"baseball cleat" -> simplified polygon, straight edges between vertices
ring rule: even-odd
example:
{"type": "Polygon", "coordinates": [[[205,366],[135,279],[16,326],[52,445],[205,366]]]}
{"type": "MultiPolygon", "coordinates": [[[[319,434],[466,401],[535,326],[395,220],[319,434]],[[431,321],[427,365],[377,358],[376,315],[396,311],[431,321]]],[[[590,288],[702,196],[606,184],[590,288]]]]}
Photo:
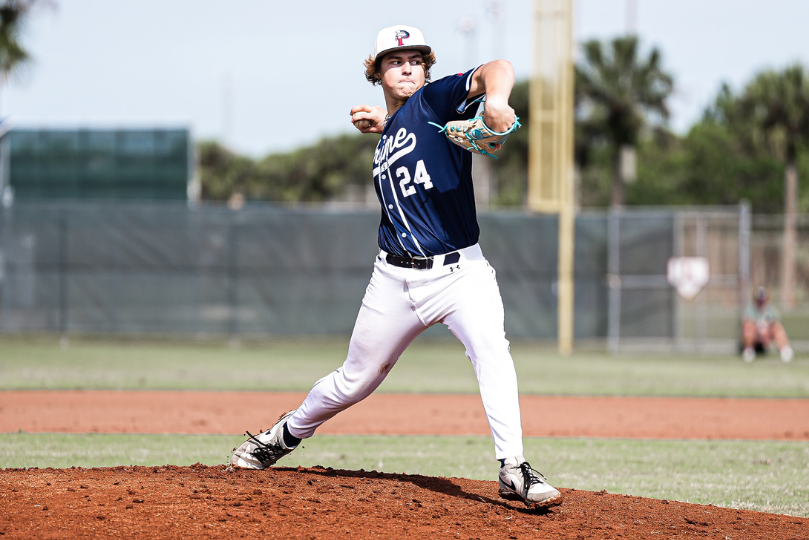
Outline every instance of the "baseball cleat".
{"type": "Polygon", "coordinates": [[[249,438],[238,447],[233,449],[231,463],[233,467],[262,470],[274,464],[283,457],[293,451],[298,446],[288,447],[283,441],[283,428],[287,420],[295,411],[294,410],[286,413],[280,417],[273,427],[255,436],[246,431],[249,438]]]}
{"type": "Polygon", "coordinates": [[[523,501],[527,505],[542,508],[547,508],[561,504],[562,496],[560,492],[545,481],[544,476],[529,465],[521,455],[505,459],[499,473],[499,495],[506,499],[523,501]]]}

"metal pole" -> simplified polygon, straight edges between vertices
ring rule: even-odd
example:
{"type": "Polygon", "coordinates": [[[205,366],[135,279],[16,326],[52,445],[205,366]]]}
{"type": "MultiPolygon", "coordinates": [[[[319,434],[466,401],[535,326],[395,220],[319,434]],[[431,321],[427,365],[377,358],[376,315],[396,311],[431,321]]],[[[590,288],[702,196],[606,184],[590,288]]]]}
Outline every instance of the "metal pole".
{"type": "MultiPolygon", "coordinates": [[[[696,313],[694,318],[695,324],[695,344],[698,351],[703,349],[706,336],[707,317],[706,313],[707,309],[707,297],[710,286],[710,280],[705,288],[698,294],[696,304],[696,313]]],[[[707,243],[706,239],[707,233],[705,219],[705,215],[696,215],[696,251],[698,256],[703,257],[707,257],[707,243]]]]}
{"type": "Polygon", "coordinates": [[[796,265],[795,257],[797,242],[796,208],[797,200],[797,167],[793,164],[788,164],[785,173],[785,197],[784,230],[781,273],[781,307],[786,311],[792,310],[794,306],[795,269],[796,265]]]}
{"type": "Polygon", "coordinates": [[[559,268],[560,285],[559,308],[559,352],[564,355],[571,355],[574,338],[574,310],[575,276],[574,271],[575,231],[574,138],[574,74],[573,45],[573,0],[570,0],[565,7],[567,16],[564,22],[564,31],[559,34],[559,49],[563,51],[562,74],[559,90],[560,113],[560,145],[559,174],[562,178],[561,192],[563,197],[559,218],[560,225],[559,268]]]}
{"type": "Polygon", "coordinates": [[[738,252],[739,256],[738,267],[738,300],[739,332],[741,329],[741,317],[750,296],[750,247],[751,225],[750,203],[747,201],[743,201],[739,206],[739,247],[738,252]]]}
{"type": "Polygon", "coordinates": [[[573,259],[574,255],[575,223],[573,172],[573,133],[574,79],[572,22],[573,16],[573,0],[534,0],[534,66],[529,99],[531,121],[529,127],[530,155],[527,205],[533,211],[559,214],[559,230],[557,294],[558,340],[559,353],[566,355],[572,351],[573,343],[574,298],[573,259]]]}
{"type": "Polygon", "coordinates": [[[67,279],[67,234],[68,228],[66,215],[64,212],[60,213],[59,222],[58,278],[59,288],[59,327],[60,335],[62,339],[66,338],[68,320],[68,302],[67,279]]]}
{"type": "Polygon", "coordinates": [[[10,155],[11,147],[10,136],[2,132],[2,128],[0,128],[0,205],[7,207],[13,203],[13,187],[11,186],[10,171],[10,155]]]}
{"type": "Polygon", "coordinates": [[[227,270],[228,288],[229,321],[228,330],[231,345],[235,345],[238,340],[237,336],[239,331],[238,318],[238,235],[236,219],[237,219],[236,211],[229,211],[228,230],[228,266],[227,270]]]}
{"type": "MultiPolygon", "coordinates": [[[[674,315],[673,319],[675,342],[675,348],[681,352],[684,348],[684,341],[682,325],[683,300],[674,288],[670,290],[674,300],[674,315]]],[[[684,254],[684,238],[685,232],[684,217],[679,213],[674,213],[674,247],[673,251],[675,257],[682,257],[684,254]]]]}
{"type": "Polygon", "coordinates": [[[8,169],[7,165],[8,155],[8,148],[7,137],[0,137],[0,201],[5,192],[6,186],[8,182],[7,177],[7,173],[8,169]]]}
{"type": "Polygon", "coordinates": [[[10,209],[7,209],[0,203],[0,329],[4,328],[3,322],[4,304],[6,285],[8,279],[5,268],[6,266],[5,257],[7,257],[6,247],[9,243],[7,238],[9,234],[9,230],[11,222],[10,209]]]}
{"type": "Polygon", "coordinates": [[[558,273],[558,340],[559,354],[568,355],[572,353],[574,337],[574,261],[575,239],[575,213],[571,204],[564,204],[559,216],[559,250],[558,273]]]}
{"type": "Polygon", "coordinates": [[[611,210],[608,219],[608,269],[607,273],[608,297],[608,348],[610,352],[618,353],[620,345],[621,285],[619,260],[620,254],[620,210],[611,210]]]}

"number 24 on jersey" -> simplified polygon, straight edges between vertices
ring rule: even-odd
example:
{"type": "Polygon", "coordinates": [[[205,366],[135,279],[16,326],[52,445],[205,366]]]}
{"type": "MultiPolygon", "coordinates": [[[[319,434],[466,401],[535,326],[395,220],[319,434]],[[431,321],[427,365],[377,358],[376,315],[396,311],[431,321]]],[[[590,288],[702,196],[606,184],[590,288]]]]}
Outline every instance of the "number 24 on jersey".
{"type": "Polygon", "coordinates": [[[433,187],[430,177],[427,171],[423,160],[419,160],[416,165],[415,174],[412,179],[407,168],[403,166],[396,169],[396,175],[399,180],[399,183],[403,197],[408,197],[416,193],[416,184],[422,184],[425,190],[433,187]]]}

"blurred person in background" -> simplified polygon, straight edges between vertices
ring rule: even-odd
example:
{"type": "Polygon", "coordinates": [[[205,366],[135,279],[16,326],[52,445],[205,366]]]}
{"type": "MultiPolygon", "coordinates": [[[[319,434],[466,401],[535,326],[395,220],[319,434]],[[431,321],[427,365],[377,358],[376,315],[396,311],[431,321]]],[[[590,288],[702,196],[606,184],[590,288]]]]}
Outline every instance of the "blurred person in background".
{"type": "Polygon", "coordinates": [[[785,362],[792,361],[793,351],[789,343],[786,332],[781,322],[779,312],[769,304],[769,293],[765,287],[758,287],[753,294],[753,301],[748,304],[742,318],[742,343],[743,349],[742,356],[747,363],[754,360],[757,353],[766,353],[773,341],[778,348],[781,359],[785,362]]]}

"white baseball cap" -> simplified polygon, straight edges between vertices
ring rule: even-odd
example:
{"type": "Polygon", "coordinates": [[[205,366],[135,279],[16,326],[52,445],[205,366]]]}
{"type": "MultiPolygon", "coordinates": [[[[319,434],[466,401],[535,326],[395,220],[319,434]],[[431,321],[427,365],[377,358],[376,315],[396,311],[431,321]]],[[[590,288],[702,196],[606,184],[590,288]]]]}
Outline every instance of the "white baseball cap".
{"type": "Polygon", "coordinates": [[[428,53],[431,51],[431,47],[427,46],[423,35],[421,31],[415,27],[403,25],[396,25],[381,30],[378,34],[375,43],[371,59],[375,60],[381,55],[394,49],[413,49],[428,53]]]}

